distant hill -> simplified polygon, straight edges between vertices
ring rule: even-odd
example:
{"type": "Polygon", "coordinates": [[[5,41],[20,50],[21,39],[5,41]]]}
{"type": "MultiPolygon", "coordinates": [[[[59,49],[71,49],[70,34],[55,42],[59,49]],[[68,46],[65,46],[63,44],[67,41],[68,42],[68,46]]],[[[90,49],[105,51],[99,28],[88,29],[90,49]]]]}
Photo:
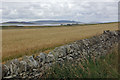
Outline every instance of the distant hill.
{"type": "Polygon", "coordinates": [[[56,24],[59,23],[57,24],[62,23],[79,23],[77,21],[73,21],[65,20],[42,20],[38,21],[32,21],[32,23],[41,23],[42,24],[47,23],[56,24]]]}
{"type": "Polygon", "coordinates": [[[1,24],[49,24],[49,23],[53,24],[57,24],[58,22],[58,24],[63,23],[79,23],[81,22],[67,20],[41,20],[37,21],[30,21],[28,22],[24,21],[20,22],[16,21],[5,22],[1,24]]]}
{"type": "Polygon", "coordinates": [[[27,22],[19,22],[15,21],[11,21],[9,22],[5,22],[1,24],[33,24],[35,23],[27,22]]]}
{"type": "Polygon", "coordinates": [[[2,23],[3,26],[57,26],[63,24],[63,25],[72,24],[81,24],[81,22],[74,21],[66,20],[39,20],[37,21],[21,21],[23,22],[17,21],[11,21],[2,23]]]}

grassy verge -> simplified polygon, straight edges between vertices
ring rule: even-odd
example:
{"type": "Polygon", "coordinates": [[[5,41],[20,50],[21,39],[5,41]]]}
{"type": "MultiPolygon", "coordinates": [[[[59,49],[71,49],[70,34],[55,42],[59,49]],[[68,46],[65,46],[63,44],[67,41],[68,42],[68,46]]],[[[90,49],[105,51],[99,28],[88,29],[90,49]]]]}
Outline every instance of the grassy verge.
{"type": "Polygon", "coordinates": [[[82,62],[79,64],[72,63],[72,64],[68,62],[64,64],[61,66],[57,64],[56,64],[50,68],[47,72],[43,77],[44,78],[120,78],[120,74],[118,72],[118,52],[116,51],[111,51],[113,52],[108,54],[108,55],[98,58],[100,59],[95,60],[91,58],[92,59],[88,59],[88,61],[82,62]]]}

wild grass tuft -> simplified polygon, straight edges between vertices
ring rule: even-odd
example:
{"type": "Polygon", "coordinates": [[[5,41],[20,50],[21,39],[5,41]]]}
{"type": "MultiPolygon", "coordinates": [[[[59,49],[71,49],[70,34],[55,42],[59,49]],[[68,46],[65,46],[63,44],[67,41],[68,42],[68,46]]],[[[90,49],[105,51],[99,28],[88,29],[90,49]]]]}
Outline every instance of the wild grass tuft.
{"type": "Polygon", "coordinates": [[[50,69],[45,72],[47,73],[43,75],[43,78],[120,78],[120,74],[118,72],[118,52],[116,51],[112,51],[112,52],[108,54],[105,56],[103,56],[98,59],[94,61],[94,59],[93,58],[89,59],[88,58],[88,63],[87,61],[83,63],[84,62],[82,62],[78,64],[73,63],[69,62],[65,62],[65,63],[61,65],[57,64],[53,65],[50,69]]]}

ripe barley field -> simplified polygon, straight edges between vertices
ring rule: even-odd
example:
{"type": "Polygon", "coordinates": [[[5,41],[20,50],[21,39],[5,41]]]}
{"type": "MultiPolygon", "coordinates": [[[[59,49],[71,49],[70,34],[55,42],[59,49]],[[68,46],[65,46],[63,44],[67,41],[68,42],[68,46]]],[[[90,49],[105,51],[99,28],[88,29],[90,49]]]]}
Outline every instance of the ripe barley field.
{"type": "Polygon", "coordinates": [[[2,61],[6,61],[14,58],[18,58],[23,56],[26,55],[36,54],[40,52],[46,52],[46,53],[53,49],[57,46],[58,46],[78,40],[91,37],[95,35],[101,34],[104,30],[117,30],[118,28],[118,23],[108,23],[110,24],[105,24],[87,25],[82,26],[78,25],[75,26],[55,27],[40,28],[34,29],[3,29],[2,32],[2,61]]]}

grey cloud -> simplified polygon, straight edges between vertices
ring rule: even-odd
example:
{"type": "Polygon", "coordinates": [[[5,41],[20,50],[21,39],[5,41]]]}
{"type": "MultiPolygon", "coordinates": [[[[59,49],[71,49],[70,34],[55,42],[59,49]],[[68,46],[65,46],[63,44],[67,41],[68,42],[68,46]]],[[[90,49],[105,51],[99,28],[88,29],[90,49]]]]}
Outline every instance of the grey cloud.
{"type": "MultiPolygon", "coordinates": [[[[117,2],[87,2],[87,0],[85,1],[73,0],[67,1],[69,0],[54,1],[56,0],[50,0],[46,1],[42,1],[37,3],[35,2],[3,2],[3,6],[2,8],[3,12],[2,19],[3,17],[3,21],[8,20],[29,20],[46,19],[60,19],[75,20],[83,22],[91,22],[98,21],[96,22],[107,21],[117,21],[117,11],[118,5],[117,7],[117,2]]],[[[112,1],[118,1],[116,0],[109,0],[112,1]]]]}

